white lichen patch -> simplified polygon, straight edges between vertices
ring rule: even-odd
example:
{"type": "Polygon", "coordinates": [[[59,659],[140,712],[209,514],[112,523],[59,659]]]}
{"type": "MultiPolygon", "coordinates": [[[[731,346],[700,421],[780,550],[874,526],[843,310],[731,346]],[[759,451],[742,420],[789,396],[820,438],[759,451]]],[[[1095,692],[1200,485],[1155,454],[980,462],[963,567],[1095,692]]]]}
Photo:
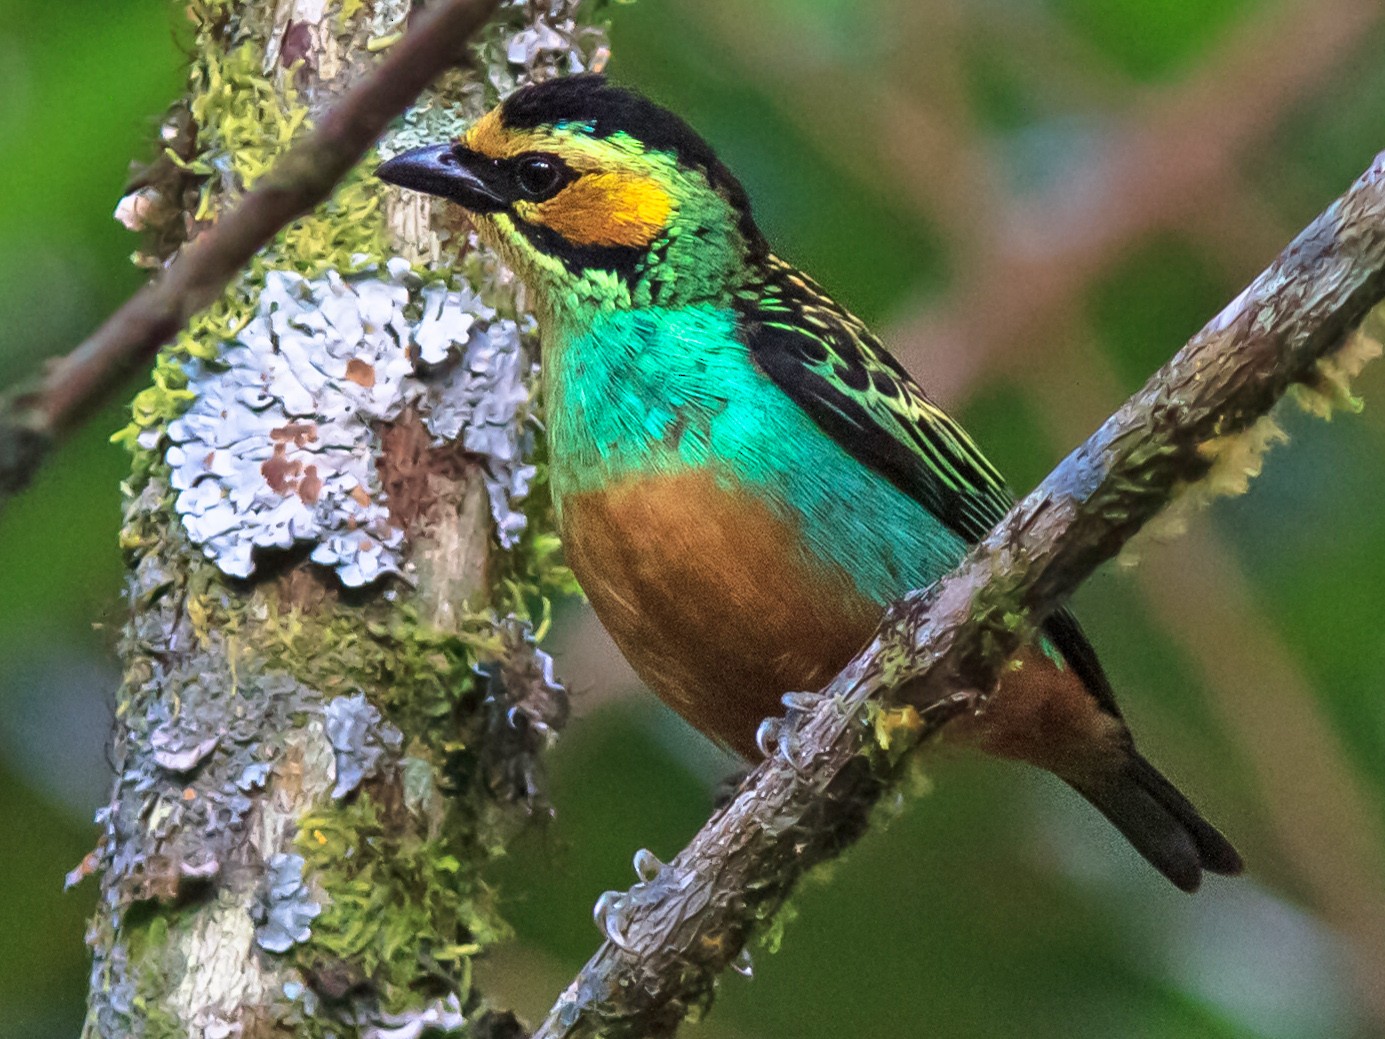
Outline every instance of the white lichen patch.
{"type": "Polygon", "coordinates": [[[530,370],[516,321],[500,317],[465,284],[423,283],[406,261],[395,259],[381,269],[345,277],[333,272],[312,280],[291,272],[269,272],[252,318],[214,361],[187,364],[192,405],[169,425],[167,457],[178,512],[190,537],[228,576],[249,577],[256,568],[256,551],[313,544],[312,560],[334,568],[344,584],[355,587],[406,569],[404,532],[390,513],[377,467],[382,427],[414,407],[438,445],[455,441],[482,464],[500,543],[510,548],[526,524],[512,504],[527,493],[534,469],[523,462],[529,435],[523,421],[530,370]]]}
{"type": "Polygon", "coordinates": [[[430,98],[409,108],[394,124],[377,146],[378,159],[384,161],[411,149],[458,139],[481,112],[469,110],[469,106],[458,107],[430,98]]]}
{"type": "Polygon", "coordinates": [[[113,214],[114,219],[132,232],[142,231],[145,227],[150,213],[158,204],[159,195],[154,187],[142,187],[122,197],[117,204],[113,214]]]}
{"type": "Polygon", "coordinates": [[[299,854],[275,853],[266,864],[265,886],[254,912],[256,944],[269,952],[285,953],[295,945],[307,941],[311,936],[311,923],[321,912],[321,905],[314,900],[303,874],[305,860],[299,854]]]}
{"type": "Polygon", "coordinates": [[[383,718],[377,709],[361,693],[348,697],[336,697],[325,706],[325,730],[334,750],[335,764],[333,798],[342,798],[355,791],[364,781],[375,773],[388,754],[397,754],[403,743],[402,733],[383,718]]]}
{"type": "Polygon", "coordinates": [[[421,1039],[427,1035],[461,1033],[466,1029],[468,1023],[457,995],[449,995],[442,1000],[398,1015],[382,1014],[379,1022],[366,1027],[362,1033],[363,1039],[421,1039]]]}

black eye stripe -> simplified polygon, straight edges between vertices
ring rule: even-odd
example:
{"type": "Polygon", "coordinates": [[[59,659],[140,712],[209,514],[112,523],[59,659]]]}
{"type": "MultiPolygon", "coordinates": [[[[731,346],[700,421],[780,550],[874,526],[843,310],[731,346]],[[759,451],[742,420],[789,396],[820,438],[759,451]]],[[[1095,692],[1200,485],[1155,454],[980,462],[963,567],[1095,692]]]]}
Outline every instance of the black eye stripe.
{"type": "Polygon", "coordinates": [[[559,156],[546,152],[527,152],[511,157],[499,158],[487,156],[458,143],[451,150],[450,157],[453,162],[469,170],[482,180],[491,191],[511,205],[519,201],[541,202],[551,198],[578,177],[577,173],[559,156]]]}
{"type": "Polygon", "coordinates": [[[547,226],[526,221],[516,216],[511,216],[516,230],[525,237],[536,250],[560,261],[573,274],[580,275],[593,270],[609,271],[631,284],[637,279],[640,268],[647,258],[647,252],[644,248],[629,246],[577,245],[547,226]]]}
{"type": "Polygon", "coordinates": [[[474,171],[478,171],[485,167],[497,167],[503,160],[490,157],[458,143],[451,148],[451,156],[458,163],[474,171]]]}

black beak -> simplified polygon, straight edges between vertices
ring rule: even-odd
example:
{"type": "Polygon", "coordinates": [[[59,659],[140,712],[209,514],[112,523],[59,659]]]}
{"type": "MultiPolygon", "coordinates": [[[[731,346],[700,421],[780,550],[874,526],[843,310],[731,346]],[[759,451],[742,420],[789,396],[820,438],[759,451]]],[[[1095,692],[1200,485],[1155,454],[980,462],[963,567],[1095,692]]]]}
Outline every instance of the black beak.
{"type": "Polygon", "coordinates": [[[492,184],[494,171],[490,161],[447,144],[418,148],[402,153],[380,165],[375,172],[378,178],[394,185],[446,198],[474,212],[492,212],[506,207],[507,201],[492,184]]]}

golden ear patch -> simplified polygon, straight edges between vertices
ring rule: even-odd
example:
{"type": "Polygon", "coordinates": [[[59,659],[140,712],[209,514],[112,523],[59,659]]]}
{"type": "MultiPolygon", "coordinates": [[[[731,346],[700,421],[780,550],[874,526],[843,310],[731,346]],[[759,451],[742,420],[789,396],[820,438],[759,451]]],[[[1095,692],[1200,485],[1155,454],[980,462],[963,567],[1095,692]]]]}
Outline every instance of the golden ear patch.
{"type": "Polygon", "coordinates": [[[639,247],[649,245],[665,231],[673,203],[666,190],[653,179],[621,172],[584,174],[551,199],[541,203],[517,202],[514,211],[524,220],[548,227],[576,245],[639,247]]]}

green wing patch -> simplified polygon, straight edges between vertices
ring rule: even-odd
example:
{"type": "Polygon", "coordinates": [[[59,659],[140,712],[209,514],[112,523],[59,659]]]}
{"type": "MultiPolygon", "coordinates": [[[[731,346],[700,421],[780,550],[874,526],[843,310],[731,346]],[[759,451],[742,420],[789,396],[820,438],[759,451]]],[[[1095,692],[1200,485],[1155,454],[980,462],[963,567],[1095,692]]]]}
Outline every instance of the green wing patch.
{"type": "Polygon", "coordinates": [[[963,429],[933,402],[856,317],[838,306],[805,276],[781,263],[774,264],[769,278],[740,300],[743,334],[754,359],[764,372],[854,458],[890,479],[898,488],[925,506],[969,544],[984,538],[1013,502],[1002,478],[963,429]]]}
{"type": "MultiPolygon", "coordinates": [[[[927,396],[861,321],[838,305],[805,275],[772,257],[763,281],[748,287],[738,301],[743,339],[756,363],[810,418],[856,460],[881,474],[943,521],[945,525],[970,545],[984,538],[1014,503],[1003,479],[964,430],[927,396]]],[[[1121,717],[1106,674],[1075,618],[1065,609],[1054,612],[1043,625],[1044,634],[1106,712],[1121,717]]]]}

